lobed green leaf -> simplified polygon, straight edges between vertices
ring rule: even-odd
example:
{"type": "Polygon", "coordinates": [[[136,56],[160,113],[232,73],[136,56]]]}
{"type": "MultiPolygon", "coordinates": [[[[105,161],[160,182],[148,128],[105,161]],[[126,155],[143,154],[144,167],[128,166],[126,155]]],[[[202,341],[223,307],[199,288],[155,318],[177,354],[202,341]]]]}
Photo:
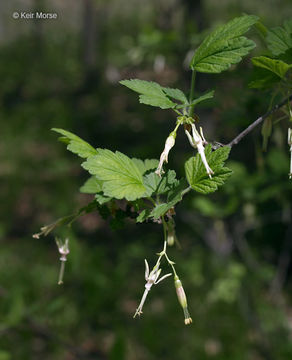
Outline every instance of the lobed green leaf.
{"type": "Polygon", "coordinates": [[[207,194],[216,191],[220,185],[223,185],[232,172],[229,168],[223,166],[225,161],[228,157],[230,151],[230,147],[222,147],[212,152],[212,148],[209,144],[205,149],[206,158],[210,166],[214,172],[211,179],[206,172],[204,165],[198,153],[193,157],[186,161],[185,166],[185,171],[188,182],[193,189],[198,192],[203,194],[207,194]]]}
{"type": "Polygon", "coordinates": [[[233,64],[240,62],[243,56],[245,56],[249,51],[255,47],[254,42],[242,36],[253,25],[257,22],[258,18],[257,16],[249,15],[245,15],[234,19],[222,26],[221,26],[211,33],[203,42],[196,51],[191,61],[190,66],[193,70],[206,73],[219,73],[229,68],[233,64]]]}
{"type": "Polygon", "coordinates": [[[273,55],[277,56],[283,54],[287,51],[292,48],[292,19],[289,20],[285,22],[283,27],[276,27],[268,31],[266,39],[268,48],[271,52],[273,55]]]}

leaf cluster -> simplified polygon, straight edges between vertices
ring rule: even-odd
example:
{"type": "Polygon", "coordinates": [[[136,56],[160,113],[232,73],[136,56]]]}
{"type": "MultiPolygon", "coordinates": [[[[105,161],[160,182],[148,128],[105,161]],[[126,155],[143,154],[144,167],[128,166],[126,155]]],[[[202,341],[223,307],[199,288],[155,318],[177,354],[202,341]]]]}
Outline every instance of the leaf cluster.
{"type": "Polygon", "coordinates": [[[249,85],[251,88],[265,89],[277,86],[279,87],[286,86],[287,77],[292,66],[292,20],[284,22],[283,27],[276,27],[269,30],[265,30],[265,41],[268,52],[267,56],[253,57],[252,62],[255,68],[252,80],[249,85]]]}
{"type": "MultiPolygon", "coordinates": [[[[191,189],[204,194],[215,191],[219,185],[223,184],[232,172],[222,165],[229,155],[229,148],[221,148],[213,152],[210,145],[206,147],[206,156],[215,173],[212,179],[207,176],[202,161],[198,154],[188,160],[185,164],[187,183],[185,179],[177,180],[175,170],[168,170],[160,177],[155,173],[158,163],[156,159],[144,160],[132,158],[118,151],[114,152],[107,149],[95,149],[86,142],[68,131],[60,129],[52,129],[64,136],[60,139],[67,144],[67,149],[85,159],[82,166],[91,176],[80,189],[81,193],[95,194],[95,206],[91,206],[89,210],[102,212],[104,218],[112,214],[114,227],[119,227],[123,219],[127,217],[136,217],[136,222],[142,222],[148,219],[156,221],[163,216],[178,203],[182,200],[184,194],[191,189]],[[127,211],[123,210],[116,201],[124,199],[128,202],[127,211]]],[[[84,211],[82,210],[76,216],[82,215],[84,211]]]]}

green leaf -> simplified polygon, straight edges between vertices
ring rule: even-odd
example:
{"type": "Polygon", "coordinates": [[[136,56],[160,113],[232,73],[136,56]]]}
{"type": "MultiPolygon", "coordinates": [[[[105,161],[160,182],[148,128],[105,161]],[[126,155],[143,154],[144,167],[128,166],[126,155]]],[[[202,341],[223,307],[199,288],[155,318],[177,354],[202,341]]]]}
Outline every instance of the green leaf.
{"type": "Polygon", "coordinates": [[[81,165],[91,174],[96,176],[99,180],[103,181],[103,186],[102,188],[104,195],[118,199],[126,198],[128,201],[135,200],[142,197],[146,190],[145,186],[143,184],[141,173],[135,162],[125,155],[117,151],[115,153],[106,149],[98,149],[98,155],[89,158],[81,165]]]}
{"type": "Polygon", "coordinates": [[[178,180],[176,180],[176,175],[175,171],[171,170],[170,170],[163,174],[161,178],[154,172],[147,174],[143,177],[143,181],[146,188],[147,188],[147,192],[148,196],[152,195],[154,193],[158,195],[164,194],[170,190],[177,184],[178,180]]]}
{"type": "Polygon", "coordinates": [[[153,106],[159,107],[163,109],[173,108],[176,104],[169,99],[166,95],[161,86],[157,83],[143,80],[135,79],[125,80],[120,81],[121,84],[140,94],[139,99],[140,103],[142,103],[153,106]]]}
{"type": "Polygon", "coordinates": [[[168,88],[166,87],[164,87],[162,88],[166,95],[172,98],[182,102],[183,103],[188,103],[188,100],[186,96],[182,91],[178,89],[168,88]]]}
{"type": "Polygon", "coordinates": [[[143,160],[135,158],[130,159],[133,161],[138,168],[142,176],[143,175],[148,171],[151,170],[156,170],[157,167],[159,163],[160,162],[156,159],[147,159],[143,161],[143,160]]]}
{"type": "Polygon", "coordinates": [[[182,200],[183,192],[187,187],[187,182],[183,179],[181,179],[181,180],[177,182],[175,187],[169,193],[167,198],[167,202],[158,205],[151,211],[150,216],[154,218],[155,219],[157,219],[162,216],[170,209],[176,205],[176,204],[182,200]]]}
{"type": "Polygon", "coordinates": [[[195,105],[199,103],[208,99],[210,99],[214,97],[214,93],[215,91],[213,90],[211,91],[210,91],[199,97],[193,100],[190,105],[195,105]]]}
{"type": "Polygon", "coordinates": [[[230,147],[222,147],[212,152],[212,148],[209,144],[205,149],[206,158],[210,166],[214,172],[211,179],[209,177],[206,172],[205,168],[201,159],[198,153],[193,157],[186,161],[185,165],[185,169],[186,175],[188,182],[193,189],[198,192],[203,194],[207,194],[216,191],[221,184],[222,186],[232,172],[229,168],[223,166],[225,161],[228,157],[230,151],[230,147]]]}
{"type": "Polygon", "coordinates": [[[137,218],[136,217],[136,221],[137,223],[141,223],[143,222],[150,216],[151,210],[152,209],[144,209],[144,211],[143,209],[137,218]]]}
{"type": "Polygon", "coordinates": [[[263,68],[271,72],[272,72],[281,78],[284,78],[287,72],[292,66],[292,65],[289,65],[282,61],[281,60],[273,59],[263,56],[259,56],[261,57],[254,57],[252,60],[253,65],[258,67],[263,68]]]}
{"type": "Polygon", "coordinates": [[[99,180],[94,176],[92,176],[85,182],[83,186],[81,186],[80,191],[82,193],[91,194],[95,194],[102,191],[102,182],[99,180]]]}
{"type": "Polygon", "coordinates": [[[266,39],[268,48],[271,52],[273,55],[277,56],[281,54],[283,54],[288,50],[292,48],[292,18],[284,23],[284,27],[276,27],[268,31],[266,39]]]}
{"type": "Polygon", "coordinates": [[[229,68],[233,64],[240,62],[243,56],[245,56],[249,51],[255,47],[254,42],[242,36],[246,32],[248,31],[251,26],[257,22],[258,18],[257,16],[245,15],[234,19],[226,24],[218,28],[207,37],[196,51],[191,61],[190,66],[192,69],[200,72],[211,73],[219,73],[229,68]]]}
{"type": "Polygon", "coordinates": [[[158,83],[154,82],[137,79],[132,79],[128,80],[124,80],[120,81],[120,85],[121,84],[136,92],[140,94],[146,95],[150,95],[165,96],[162,88],[158,83]]]}
{"type": "Polygon", "coordinates": [[[160,107],[162,109],[167,109],[175,107],[176,104],[169,99],[169,98],[164,95],[165,96],[149,95],[140,95],[139,98],[139,102],[144,104],[156,107],[160,107]]]}
{"type": "Polygon", "coordinates": [[[52,128],[52,130],[63,135],[64,136],[59,139],[63,141],[67,144],[67,149],[77,155],[83,158],[87,158],[91,156],[95,155],[99,152],[95,149],[88,143],[81,139],[81,138],[70,132],[59,128],[52,128]]]}
{"type": "Polygon", "coordinates": [[[251,88],[264,89],[269,88],[273,86],[277,83],[281,81],[281,79],[275,74],[263,68],[256,67],[253,69],[253,73],[251,79],[251,80],[248,85],[251,88]]]}
{"type": "Polygon", "coordinates": [[[102,205],[110,201],[111,199],[112,201],[112,197],[105,196],[101,191],[99,194],[98,192],[95,196],[96,201],[101,205],[102,205]]]}

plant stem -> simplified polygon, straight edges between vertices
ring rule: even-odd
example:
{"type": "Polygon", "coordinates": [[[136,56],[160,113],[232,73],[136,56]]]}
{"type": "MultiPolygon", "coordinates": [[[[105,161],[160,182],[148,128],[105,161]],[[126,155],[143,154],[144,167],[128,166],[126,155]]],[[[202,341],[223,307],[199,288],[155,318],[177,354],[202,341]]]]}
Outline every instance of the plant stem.
{"type": "Polygon", "coordinates": [[[182,196],[182,197],[192,189],[190,185],[189,187],[183,190],[181,194],[182,196]]]}
{"type": "MultiPolygon", "coordinates": [[[[194,70],[192,70],[191,87],[190,94],[189,103],[191,103],[194,97],[195,82],[196,78],[196,71],[194,70]]],[[[189,116],[192,117],[193,117],[194,113],[194,105],[191,105],[189,109],[189,116]]]]}
{"type": "Polygon", "coordinates": [[[162,216],[162,220],[164,235],[164,248],[162,252],[160,254],[159,261],[163,255],[164,256],[169,264],[172,268],[172,269],[174,276],[177,276],[177,274],[173,264],[174,264],[174,262],[170,260],[168,256],[166,251],[167,245],[167,226],[165,221],[164,216],[162,216]]]}
{"type": "Polygon", "coordinates": [[[270,110],[265,114],[260,117],[251,124],[244,130],[238,135],[230,142],[226,145],[231,147],[237,144],[247,135],[258,125],[263,122],[266,118],[282,107],[284,105],[285,105],[292,100],[292,95],[290,95],[290,96],[284,99],[283,101],[278,104],[277,104],[270,110]]]}
{"type": "Polygon", "coordinates": [[[155,207],[156,205],[156,201],[155,203],[154,199],[151,198],[153,197],[148,197],[148,199],[155,207]]]}

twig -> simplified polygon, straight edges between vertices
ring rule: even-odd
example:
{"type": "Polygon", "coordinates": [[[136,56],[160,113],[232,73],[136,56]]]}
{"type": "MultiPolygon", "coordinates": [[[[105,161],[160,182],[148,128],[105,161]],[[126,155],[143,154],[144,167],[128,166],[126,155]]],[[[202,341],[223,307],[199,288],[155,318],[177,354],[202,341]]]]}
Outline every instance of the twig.
{"type": "Polygon", "coordinates": [[[225,146],[233,147],[232,146],[237,144],[247,135],[257,126],[261,123],[269,116],[279,109],[288,102],[292,100],[292,95],[290,95],[290,96],[286,98],[281,102],[280,103],[275,105],[273,108],[263,115],[256,120],[251,124],[244,130],[225,146]]]}

